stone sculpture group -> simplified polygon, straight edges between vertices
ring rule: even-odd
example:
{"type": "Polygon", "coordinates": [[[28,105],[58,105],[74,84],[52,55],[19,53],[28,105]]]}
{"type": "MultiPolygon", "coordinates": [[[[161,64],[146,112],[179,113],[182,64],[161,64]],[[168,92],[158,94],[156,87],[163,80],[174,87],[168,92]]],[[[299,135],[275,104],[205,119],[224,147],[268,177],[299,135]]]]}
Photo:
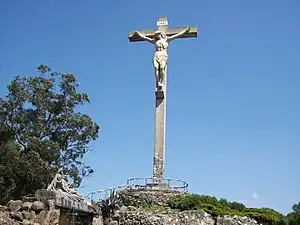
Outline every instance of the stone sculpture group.
{"type": "Polygon", "coordinates": [[[47,190],[50,190],[59,192],[62,197],[68,198],[74,201],[76,201],[80,202],[84,200],[84,198],[72,185],[68,183],[68,179],[66,175],[64,174],[63,173],[63,168],[59,169],[52,181],[47,188],[47,190]]]}

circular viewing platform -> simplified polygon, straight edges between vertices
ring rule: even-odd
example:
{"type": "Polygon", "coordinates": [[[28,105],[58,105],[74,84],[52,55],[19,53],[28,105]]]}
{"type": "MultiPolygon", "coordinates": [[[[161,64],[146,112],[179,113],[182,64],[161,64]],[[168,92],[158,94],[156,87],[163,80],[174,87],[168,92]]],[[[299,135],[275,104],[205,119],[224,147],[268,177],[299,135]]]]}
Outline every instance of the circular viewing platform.
{"type": "Polygon", "coordinates": [[[125,190],[132,191],[145,191],[166,192],[184,192],[184,193],[188,191],[188,184],[186,181],[178,179],[166,178],[164,179],[160,182],[155,182],[155,180],[151,177],[130,177],[132,178],[128,178],[126,184],[120,185],[119,185],[112,187],[106,188],[89,193],[89,194],[85,196],[91,199],[91,200],[98,199],[107,198],[110,194],[111,192],[116,191],[121,191],[125,190]]]}
{"type": "Polygon", "coordinates": [[[157,182],[151,177],[133,177],[128,179],[127,178],[127,183],[128,189],[134,189],[153,190],[164,191],[168,190],[173,191],[180,191],[187,192],[188,190],[188,184],[186,181],[177,179],[173,180],[172,178],[166,178],[159,182],[157,182]]]}

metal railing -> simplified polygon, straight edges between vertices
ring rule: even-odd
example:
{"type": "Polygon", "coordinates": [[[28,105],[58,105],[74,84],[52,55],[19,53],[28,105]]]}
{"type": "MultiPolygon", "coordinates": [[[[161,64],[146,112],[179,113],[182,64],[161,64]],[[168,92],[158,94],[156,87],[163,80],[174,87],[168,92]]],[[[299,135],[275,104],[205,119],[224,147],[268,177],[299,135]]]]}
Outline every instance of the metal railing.
{"type": "Polygon", "coordinates": [[[122,184],[124,185],[119,185],[107,188],[102,189],[95,191],[92,192],[86,195],[85,197],[89,198],[91,201],[94,200],[95,195],[99,195],[98,199],[106,198],[114,191],[119,190],[123,190],[127,188],[129,186],[126,184],[122,184]]]}
{"type": "MultiPolygon", "coordinates": [[[[127,179],[127,186],[131,189],[143,189],[143,188],[147,189],[151,189],[151,186],[154,184],[158,184],[156,183],[155,183],[152,177],[134,177],[127,179]],[[142,184],[138,184],[139,181],[143,181],[143,183],[142,184]]],[[[165,184],[167,188],[165,189],[173,191],[171,190],[177,190],[186,192],[188,188],[188,184],[186,181],[178,179],[166,178],[165,177],[162,181],[163,184],[165,184]],[[178,185],[173,185],[174,182],[178,183],[176,184],[178,185]]]]}
{"type": "MultiPolygon", "coordinates": [[[[152,177],[132,177],[127,179],[127,183],[125,184],[102,189],[89,193],[89,194],[85,196],[91,200],[91,201],[95,199],[95,195],[99,195],[98,199],[105,198],[109,196],[111,192],[120,190],[161,190],[158,188],[159,189],[152,188],[160,184],[154,182],[152,177]]],[[[178,179],[166,178],[162,180],[162,182],[165,186],[164,190],[171,191],[180,191],[187,192],[188,188],[188,184],[186,181],[178,179]],[[178,185],[174,185],[175,182],[178,185]]]]}

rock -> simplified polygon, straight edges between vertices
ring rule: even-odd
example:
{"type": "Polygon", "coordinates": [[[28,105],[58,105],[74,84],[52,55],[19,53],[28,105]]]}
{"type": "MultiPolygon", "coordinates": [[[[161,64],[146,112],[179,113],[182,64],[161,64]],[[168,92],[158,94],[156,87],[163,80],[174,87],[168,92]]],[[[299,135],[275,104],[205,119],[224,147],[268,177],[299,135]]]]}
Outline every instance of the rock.
{"type": "Polygon", "coordinates": [[[31,223],[28,219],[24,219],[22,222],[23,225],[31,225],[31,223]]]}
{"type": "Polygon", "coordinates": [[[10,201],[9,204],[8,202],[10,211],[15,212],[20,210],[22,206],[22,201],[20,200],[16,200],[18,201],[10,201]]]}
{"type": "Polygon", "coordinates": [[[34,223],[38,223],[43,224],[43,222],[45,219],[47,215],[47,212],[44,210],[42,210],[39,214],[35,216],[34,221],[34,223]]]}
{"type": "Polygon", "coordinates": [[[31,213],[28,211],[23,210],[22,213],[24,219],[26,219],[30,220],[31,216],[31,213]]]}
{"type": "Polygon", "coordinates": [[[47,206],[49,210],[51,210],[55,209],[54,199],[53,201],[52,199],[47,201],[47,206]]]}
{"type": "Polygon", "coordinates": [[[126,206],[121,206],[120,210],[118,211],[122,212],[126,212],[128,210],[126,206]]]}
{"type": "Polygon", "coordinates": [[[219,215],[216,220],[216,225],[257,225],[257,221],[251,218],[238,216],[226,216],[220,217],[219,215]]]}
{"type": "Polygon", "coordinates": [[[8,218],[9,216],[8,212],[1,212],[0,210],[0,218],[8,218]]]}
{"type": "Polygon", "coordinates": [[[120,191],[119,195],[122,200],[123,204],[126,206],[133,206],[138,207],[140,206],[154,204],[152,205],[166,206],[169,200],[174,197],[183,196],[185,195],[185,193],[176,191],[162,191],[156,192],[158,191],[140,190],[122,190],[124,191],[120,191]]]}
{"type": "Polygon", "coordinates": [[[20,224],[16,221],[10,218],[8,213],[6,212],[1,212],[0,210],[0,225],[18,225],[20,224]]]}
{"type": "Polygon", "coordinates": [[[169,225],[200,225],[198,224],[207,225],[215,225],[214,219],[208,214],[203,211],[199,210],[191,211],[187,211],[175,213],[168,214],[164,213],[158,213],[142,211],[138,209],[137,211],[128,211],[121,215],[120,221],[120,225],[134,224],[151,225],[162,225],[160,224],[169,225]]]}
{"type": "Polygon", "coordinates": [[[16,220],[21,221],[23,220],[23,216],[21,212],[17,211],[15,212],[11,212],[10,215],[11,218],[16,220]]]}
{"type": "Polygon", "coordinates": [[[31,202],[23,202],[22,207],[23,210],[30,210],[32,206],[33,203],[31,202]]]}
{"type": "Polygon", "coordinates": [[[213,225],[258,225],[255,220],[247,217],[235,216],[227,216],[219,217],[210,210],[205,211],[201,210],[192,210],[180,212],[177,212],[168,208],[168,202],[171,198],[185,195],[185,193],[170,191],[150,191],[144,190],[138,191],[125,190],[120,192],[122,203],[123,206],[116,212],[112,219],[119,221],[119,225],[163,225],[213,225]],[[159,206],[146,210],[142,207],[148,205],[159,206]]]}
{"type": "Polygon", "coordinates": [[[34,221],[36,215],[35,211],[31,210],[30,213],[30,220],[33,221],[34,221]]]}
{"type": "Polygon", "coordinates": [[[128,206],[127,209],[129,211],[136,211],[138,209],[136,207],[132,206],[128,206]]]}
{"type": "Polygon", "coordinates": [[[59,224],[60,210],[57,210],[53,209],[49,211],[48,212],[45,216],[45,218],[42,224],[45,225],[54,225],[59,224]]]}
{"type": "Polygon", "coordinates": [[[112,221],[107,224],[109,225],[118,225],[118,222],[116,221],[112,221]]]}
{"type": "Polygon", "coordinates": [[[7,207],[5,206],[0,205],[0,212],[3,211],[1,212],[6,211],[7,211],[7,207]]]}
{"type": "Polygon", "coordinates": [[[3,205],[0,205],[0,212],[4,212],[7,211],[7,207],[3,205]]]}
{"type": "Polygon", "coordinates": [[[114,220],[119,220],[120,216],[120,214],[117,210],[117,212],[115,212],[112,218],[114,220]]]}
{"type": "Polygon", "coordinates": [[[34,211],[40,211],[44,209],[45,207],[44,203],[39,201],[35,201],[35,203],[34,201],[31,207],[34,211]]]}
{"type": "Polygon", "coordinates": [[[102,216],[99,215],[95,215],[93,218],[92,225],[103,225],[103,220],[102,216]]]}
{"type": "Polygon", "coordinates": [[[37,198],[33,196],[24,196],[23,198],[22,196],[22,201],[25,202],[32,202],[37,201],[37,198]]]}

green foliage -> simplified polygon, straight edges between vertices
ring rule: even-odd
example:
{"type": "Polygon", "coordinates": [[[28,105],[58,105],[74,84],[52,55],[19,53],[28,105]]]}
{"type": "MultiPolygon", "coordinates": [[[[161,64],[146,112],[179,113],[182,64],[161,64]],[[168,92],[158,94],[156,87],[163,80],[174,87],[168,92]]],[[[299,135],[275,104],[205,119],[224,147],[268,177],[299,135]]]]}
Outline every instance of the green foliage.
{"type": "Polygon", "coordinates": [[[200,195],[196,195],[192,194],[185,197],[177,197],[170,199],[169,203],[168,201],[168,206],[173,209],[177,209],[181,211],[189,210],[193,210],[197,209],[200,201],[200,195]]]}
{"type": "Polygon", "coordinates": [[[299,225],[300,223],[300,213],[294,212],[292,212],[288,214],[287,217],[288,225],[299,225]]]}
{"type": "Polygon", "coordinates": [[[102,199],[97,203],[100,209],[101,209],[102,215],[104,219],[109,221],[111,220],[114,213],[119,207],[120,209],[121,201],[119,195],[114,191],[112,191],[108,198],[104,199],[102,199]]]}
{"type": "Polygon", "coordinates": [[[230,202],[229,201],[228,206],[230,209],[242,212],[243,211],[246,209],[246,206],[241,203],[237,202],[230,202]]]}
{"type": "Polygon", "coordinates": [[[99,127],[89,116],[76,111],[78,106],[89,103],[88,95],[77,91],[78,85],[75,76],[71,74],[52,72],[48,66],[40,65],[38,69],[40,76],[24,77],[17,76],[8,86],[8,93],[4,98],[0,98],[0,203],[3,203],[10,199],[34,193],[36,189],[46,187],[59,167],[63,167],[65,171],[73,178],[75,187],[79,185],[83,177],[87,176],[94,171],[83,163],[83,157],[90,149],[89,143],[97,138],[99,127]]]}
{"type": "Polygon", "coordinates": [[[292,210],[293,208],[293,211],[287,215],[287,220],[289,225],[299,225],[300,223],[300,202],[298,203],[293,205],[292,210]]]}
{"type": "Polygon", "coordinates": [[[194,194],[189,194],[182,197],[176,197],[172,199],[168,202],[168,206],[173,209],[177,209],[181,211],[190,210],[194,210],[199,209],[204,210],[211,214],[215,216],[231,215],[246,216],[256,219],[259,222],[265,222],[271,225],[286,225],[285,218],[282,214],[272,209],[266,208],[257,209],[253,208],[247,208],[243,204],[236,202],[229,202],[225,199],[221,199],[219,200],[214,197],[207,196],[194,194]]]}
{"type": "Polygon", "coordinates": [[[46,169],[38,154],[32,151],[25,155],[21,156],[17,145],[11,141],[7,143],[2,143],[1,147],[0,156],[0,194],[1,200],[4,204],[16,195],[16,193],[21,196],[22,195],[27,195],[28,193],[32,193],[32,189],[34,189],[37,184],[45,184],[45,181],[47,181],[47,174],[42,173],[46,169]]]}
{"type": "Polygon", "coordinates": [[[123,206],[131,206],[139,208],[145,208],[150,207],[156,204],[155,203],[154,201],[153,203],[153,199],[145,197],[146,198],[140,197],[142,198],[136,197],[132,198],[125,193],[120,192],[119,195],[119,197],[121,201],[123,206]]]}
{"type": "Polygon", "coordinates": [[[261,222],[267,222],[273,225],[273,224],[280,225],[284,225],[286,224],[284,215],[272,209],[268,208],[248,208],[244,210],[244,215],[251,217],[261,222]]]}
{"type": "Polygon", "coordinates": [[[294,212],[299,213],[300,213],[300,202],[298,203],[293,205],[292,208],[294,212]]]}

